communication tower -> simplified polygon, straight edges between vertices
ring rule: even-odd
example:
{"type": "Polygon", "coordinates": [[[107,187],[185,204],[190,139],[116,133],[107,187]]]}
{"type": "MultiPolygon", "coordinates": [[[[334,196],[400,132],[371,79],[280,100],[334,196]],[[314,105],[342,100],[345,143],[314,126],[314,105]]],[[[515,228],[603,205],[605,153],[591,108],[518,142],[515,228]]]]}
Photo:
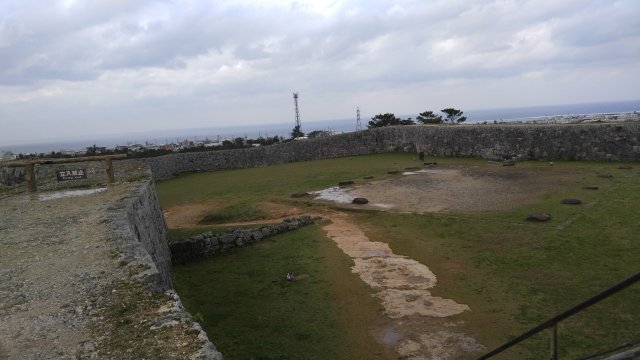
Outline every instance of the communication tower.
{"type": "Polygon", "coordinates": [[[301,126],[300,121],[299,109],[298,104],[298,93],[293,93],[294,102],[295,108],[295,126],[299,128],[301,126]]]}
{"type": "Polygon", "coordinates": [[[357,117],[356,131],[358,131],[362,130],[362,126],[361,122],[360,111],[359,107],[357,107],[357,113],[356,111],[357,117]]]}

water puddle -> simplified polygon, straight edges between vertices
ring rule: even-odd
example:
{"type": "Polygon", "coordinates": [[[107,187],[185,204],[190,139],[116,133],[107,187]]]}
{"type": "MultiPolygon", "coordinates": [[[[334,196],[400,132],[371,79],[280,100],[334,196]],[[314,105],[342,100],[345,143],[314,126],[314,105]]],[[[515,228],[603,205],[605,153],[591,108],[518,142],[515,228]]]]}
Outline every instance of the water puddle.
{"type": "Polygon", "coordinates": [[[84,196],[105,191],[108,189],[106,188],[97,188],[93,189],[71,190],[60,191],[44,194],[38,194],[38,200],[45,201],[63,198],[68,197],[73,197],[84,196]]]}
{"type": "Polygon", "coordinates": [[[311,194],[316,196],[314,200],[326,200],[335,202],[340,203],[351,203],[355,197],[346,193],[345,190],[339,187],[333,187],[325,189],[319,191],[311,192],[311,194]]]}
{"type": "Polygon", "coordinates": [[[444,172],[447,170],[439,169],[420,169],[422,170],[402,172],[404,173],[401,174],[407,176],[411,175],[424,174],[424,173],[431,174],[439,174],[444,172]]]}

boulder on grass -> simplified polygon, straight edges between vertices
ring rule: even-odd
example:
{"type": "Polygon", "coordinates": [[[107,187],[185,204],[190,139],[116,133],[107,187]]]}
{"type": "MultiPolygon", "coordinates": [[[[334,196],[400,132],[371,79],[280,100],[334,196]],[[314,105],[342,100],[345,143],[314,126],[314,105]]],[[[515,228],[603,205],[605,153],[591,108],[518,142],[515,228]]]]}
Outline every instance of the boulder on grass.
{"type": "Polygon", "coordinates": [[[354,185],[354,181],[350,180],[346,180],[348,181],[341,181],[337,184],[340,186],[354,185]]]}
{"type": "Polygon", "coordinates": [[[599,188],[599,186],[596,186],[593,185],[589,186],[584,186],[583,189],[590,190],[598,190],[599,188]]]}
{"type": "Polygon", "coordinates": [[[543,222],[549,221],[551,219],[551,215],[547,213],[540,213],[536,214],[531,214],[527,216],[526,220],[530,221],[543,222]]]}
{"type": "Polygon", "coordinates": [[[391,170],[393,171],[388,171],[387,174],[397,174],[400,172],[397,170],[391,170]]]}
{"type": "Polygon", "coordinates": [[[583,202],[579,199],[567,198],[561,201],[561,204],[574,205],[578,205],[582,203],[583,202]]]}
{"type": "Polygon", "coordinates": [[[502,166],[515,166],[516,162],[513,160],[505,160],[502,162],[502,166]]]}
{"type": "Polygon", "coordinates": [[[367,176],[363,177],[363,179],[372,179],[375,177],[371,176],[367,176]]]}
{"type": "Polygon", "coordinates": [[[306,192],[297,192],[299,193],[295,193],[291,194],[291,197],[294,198],[299,198],[307,196],[311,195],[310,194],[306,192]]]}
{"type": "Polygon", "coordinates": [[[366,204],[370,201],[368,199],[360,197],[356,197],[358,198],[354,198],[352,201],[353,204],[366,204]]]}

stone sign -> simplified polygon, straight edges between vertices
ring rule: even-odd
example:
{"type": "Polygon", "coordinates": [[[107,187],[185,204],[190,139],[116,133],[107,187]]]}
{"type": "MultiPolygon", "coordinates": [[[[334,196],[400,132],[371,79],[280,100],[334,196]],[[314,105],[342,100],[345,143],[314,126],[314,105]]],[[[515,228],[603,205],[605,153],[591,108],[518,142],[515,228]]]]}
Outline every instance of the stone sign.
{"type": "Polygon", "coordinates": [[[86,169],[75,169],[73,170],[60,170],[56,171],[58,181],[74,180],[83,179],[87,179],[87,173],[86,169]]]}

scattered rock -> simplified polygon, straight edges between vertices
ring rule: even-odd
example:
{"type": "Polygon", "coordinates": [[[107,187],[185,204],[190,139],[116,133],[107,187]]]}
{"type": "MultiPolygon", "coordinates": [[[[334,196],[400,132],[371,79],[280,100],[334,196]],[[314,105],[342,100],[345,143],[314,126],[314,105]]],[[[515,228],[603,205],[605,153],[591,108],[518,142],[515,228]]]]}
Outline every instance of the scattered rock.
{"type": "Polygon", "coordinates": [[[531,214],[527,216],[526,220],[532,221],[543,222],[549,221],[551,219],[551,215],[548,213],[540,213],[536,214],[531,214]]]}
{"type": "Polygon", "coordinates": [[[578,205],[582,203],[583,202],[579,199],[570,198],[566,198],[561,201],[561,204],[576,205],[578,205]]]}
{"type": "Polygon", "coordinates": [[[353,199],[352,203],[355,204],[366,204],[370,201],[368,199],[360,197],[357,197],[353,199]]]}
{"type": "Polygon", "coordinates": [[[598,190],[599,188],[599,186],[596,186],[592,185],[590,186],[586,186],[582,187],[582,189],[591,190],[598,190]]]}
{"type": "Polygon", "coordinates": [[[515,166],[516,162],[513,160],[506,160],[502,162],[502,166],[515,166]]]}
{"type": "Polygon", "coordinates": [[[337,184],[340,186],[354,185],[354,181],[350,180],[346,180],[348,181],[341,181],[337,184]]]}
{"type": "Polygon", "coordinates": [[[295,193],[291,194],[291,197],[294,198],[299,198],[307,196],[311,195],[310,194],[306,192],[297,192],[299,193],[295,193]]]}

